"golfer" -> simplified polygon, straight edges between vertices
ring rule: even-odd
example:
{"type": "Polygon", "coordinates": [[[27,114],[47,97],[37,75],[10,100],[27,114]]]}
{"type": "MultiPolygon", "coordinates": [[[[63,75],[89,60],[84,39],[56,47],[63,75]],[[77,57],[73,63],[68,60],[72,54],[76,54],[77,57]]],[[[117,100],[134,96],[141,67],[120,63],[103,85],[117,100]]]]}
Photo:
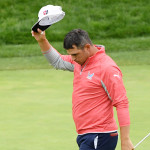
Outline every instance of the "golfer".
{"type": "Polygon", "coordinates": [[[74,121],[76,126],[76,130],[78,134],[77,141],[80,150],[115,150],[117,144],[118,138],[118,128],[116,122],[114,118],[113,107],[116,107],[120,130],[121,146],[121,150],[133,150],[134,148],[129,136],[130,123],[129,110],[128,99],[126,95],[126,91],[124,87],[122,78],[122,74],[119,68],[116,64],[105,52],[105,47],[101,45],[94,45],[91,41],[86,31],[79,29],[75,29],[70,32],[65,36],[64,41],[64,47],[67,51],[68,55],[62,55],[56,50],[52,47],[46,38],[45,33],[38,28],[38,33],[32,31],[32,35],[37,41],[40,47],[43,54],[52,66],[53,66],[57,69],[66,70],[74,72],[73,88],[72,103],[72,112],[74,121]]]}

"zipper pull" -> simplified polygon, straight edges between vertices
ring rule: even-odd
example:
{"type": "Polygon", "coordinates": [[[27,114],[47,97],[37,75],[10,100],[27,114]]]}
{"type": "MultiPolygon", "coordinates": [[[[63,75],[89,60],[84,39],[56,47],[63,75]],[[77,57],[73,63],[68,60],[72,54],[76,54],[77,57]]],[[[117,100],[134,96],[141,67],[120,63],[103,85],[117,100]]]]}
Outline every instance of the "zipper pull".
{"type": "Polygon", "coordinates": [[[82,75],[82,69],[80,72],[80,75],[82,75]]]}

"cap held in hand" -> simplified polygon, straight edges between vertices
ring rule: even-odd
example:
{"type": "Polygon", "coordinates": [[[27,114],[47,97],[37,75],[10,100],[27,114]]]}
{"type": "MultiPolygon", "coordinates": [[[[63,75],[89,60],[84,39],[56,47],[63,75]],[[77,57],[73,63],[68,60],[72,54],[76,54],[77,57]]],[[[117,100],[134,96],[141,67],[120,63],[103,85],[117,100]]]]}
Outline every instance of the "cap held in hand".
{"type": "Polygon", "coordinates": [[[62,7],[60,6],[48,5],[43,7],[42,7],[39,12],[38,15],[38,22],[37,22],[33,25],[32,29],[34,32],[38,32],[37,30],[38,28],[42,30],[43,31],[45,30],[53,24],[63,19],[65,15],[65,13],[66,12],[62,11],[62,7]]]}

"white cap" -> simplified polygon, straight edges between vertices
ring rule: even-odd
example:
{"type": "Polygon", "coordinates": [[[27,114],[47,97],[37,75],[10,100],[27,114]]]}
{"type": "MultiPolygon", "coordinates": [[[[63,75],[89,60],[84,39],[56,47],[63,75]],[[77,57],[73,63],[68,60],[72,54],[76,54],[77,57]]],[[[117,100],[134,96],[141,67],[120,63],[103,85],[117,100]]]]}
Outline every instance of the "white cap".
{"type": "Polygon", "coordinates": [[[39,12],[38,15],[38,20],[40,25],[46,25],[53,24],[61,20],[65,16],[65,12],[62,11],[62,7],[60,6],[47,5],[47,6],[42,7],[39,12]]]}
{"type": "Polygon", "coordinates": [[[65,14],[65,13],[66,12],[62,11],[62,7],[60,6],[49,5],[42,7],[39,12],[38,15],[38,21],[32,28],[33,31],[37,32],[37,28],[39,28],[43,31],[47,29],[48,27],[64,18],[65,14]]]}

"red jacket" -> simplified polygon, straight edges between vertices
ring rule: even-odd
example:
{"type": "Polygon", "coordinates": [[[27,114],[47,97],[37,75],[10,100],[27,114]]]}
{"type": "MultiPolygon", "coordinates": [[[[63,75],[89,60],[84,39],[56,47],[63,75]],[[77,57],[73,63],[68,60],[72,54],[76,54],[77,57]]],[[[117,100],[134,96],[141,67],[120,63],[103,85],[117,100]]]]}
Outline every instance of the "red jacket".
{"type": "MultiPolygon", "coordinates": [[[[114,105],[117,109],[117,113],[120,126],[125,126],[130,124],[129,112],[128,107],[128,99],[126,95],[126,91],[123,84],[122,78],[122,74],[119,68],[113,60],[109,56],[105,54],[105,50],[103,46],[96,46],[100,50],[93,56],[88,58],[82,66],[71,60],[71,56],[67,55],[61,55],[57,53],[61,59],[63,63],[67,63],[65,67],[58,64],[62,67],[56,67],[59,68],[63,68],[64,70],[68,70],[70,64],[72,66],[74,73],[73,89],[72,102],[72,108],[73,118],[76,126],[77,134],[94,133],[105,133],[115,131],[117,130],[117,124],[114,118],[113,107],[114,105]]],[[[51,51],[50,51],[45,54],[48,60],[48,56],[51,51]]]]}

